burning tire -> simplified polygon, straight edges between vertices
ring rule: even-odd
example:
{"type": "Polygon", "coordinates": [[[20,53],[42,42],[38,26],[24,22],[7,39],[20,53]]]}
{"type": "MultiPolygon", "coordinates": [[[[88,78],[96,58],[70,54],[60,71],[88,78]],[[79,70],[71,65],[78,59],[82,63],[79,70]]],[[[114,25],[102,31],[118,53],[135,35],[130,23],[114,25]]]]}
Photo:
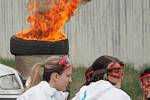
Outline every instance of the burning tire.
{"type": "Polygon", "coordinates": [[[12,36],[10,42],[10,50],[13,55],[61,55],[68,54],[69,50],[69,48],[68,39],[63,40],[54,42],[46,41],[42,41],[30,40],[26,40],[19,38],[15,37],[17,36],[12,36]]]}

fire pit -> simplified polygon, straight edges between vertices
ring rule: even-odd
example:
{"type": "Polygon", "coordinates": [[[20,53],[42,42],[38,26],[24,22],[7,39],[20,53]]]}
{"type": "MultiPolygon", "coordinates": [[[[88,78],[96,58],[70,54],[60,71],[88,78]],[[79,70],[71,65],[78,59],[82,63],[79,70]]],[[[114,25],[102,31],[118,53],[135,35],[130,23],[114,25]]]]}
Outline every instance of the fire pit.
{"type": "Polygon", "coordinates": [[[26,78],[30,75],[30,71],[32,66],[37,62],[41,62],[51,55],[63,55],[68,54],[69,50],[68,39],[67,35],[62,32],[62,29],[66,21],[68,21],[73,14],[79,4],[79,0],[29,0],[27,7],[30,14],[30,16],[28,16],[27,21],[31,24],[31,28],[27,29],[20,33],[16,34],[16,35],[11,37],[10,44],[10,50],[13,55],[15,55],[16,63],[16,69],[26,78]]]}
{"type": "Polygon", "coordinates": [[[30,40],[26,40],[19,38],[15,37],[17,36],[12,36],[10,41],[11,45],[10,43],[11,52],[12,54],[17,56],[20,55],[53,55],[57,54],[59,55],[68,54],[69,50],[69,48],[68,39],[58,41],[52,42],[48,41],[44,41],[30,40]]]}
{"type": "Polygon", "coordinates": [[[63,55],[68,54],[69,50],[69,48],[68,39],[63,40],[59,41],[52,42],[48,41],[42,41],[30,40],[26,40],[19,38],[15,37],[17,36],[12,36],[10,42],[11,43],[10,46],[11,52],[14,56],[15,54],[16,65],[16,69],[22,74],[25,79],[30,76],[31,67],[37,62],[41,62],[45,60],[45,59],[51,55],[63,55]]]}

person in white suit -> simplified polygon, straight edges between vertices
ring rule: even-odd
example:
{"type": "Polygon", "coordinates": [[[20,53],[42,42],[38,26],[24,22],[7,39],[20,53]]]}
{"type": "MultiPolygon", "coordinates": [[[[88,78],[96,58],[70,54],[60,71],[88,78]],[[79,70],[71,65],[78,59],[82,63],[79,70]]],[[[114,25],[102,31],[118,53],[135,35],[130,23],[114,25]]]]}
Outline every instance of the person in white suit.
{"type": "Polygon", "coordinates": [[[123,90],[119,89],[121,86],[121,82],[124,76],[124,74],[123,70],[125,67],[123,62],[118,59],[117,58],[106,55],[104,55],[95,60],[91,67],[88,68],[85,74],[86,79],[84,85],[75,96],[75,97],[72,98],[72,100],[131,100],[130,96],[125,92],[123,90]]]}
{"type": "Polygon", "coordinates": [[[18,100],[67,100],[67,96],[64,91],[68,85],[72,80],[71,79],[72,70],[72,66],[69,59],[67,55],[63,56],[51,56],[42,64],[39,63],[34,65],[32,68],[32,70],[31,81],[27,90],[21,96],[16,99],[18,100]]]}

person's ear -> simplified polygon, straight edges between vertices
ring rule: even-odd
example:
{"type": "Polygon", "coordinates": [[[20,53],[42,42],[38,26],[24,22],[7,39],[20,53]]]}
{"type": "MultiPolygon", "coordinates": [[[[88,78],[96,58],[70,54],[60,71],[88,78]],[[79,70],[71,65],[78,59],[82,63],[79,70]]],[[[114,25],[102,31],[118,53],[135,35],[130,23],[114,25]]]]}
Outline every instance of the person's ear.
{"type": "Polygon", "coordinates": [[[104,80],[108,80],[108,76],[106,72],[103,77],[104,80]]]}
{"type": "Polygon", "coordinates": [[[143,86],[141,80],[140,82],[140,86],[143,90],[143,86]]]}
{"type": "Polygon", "coordinates": [[[51,78],[54,80],[58,80],[59,78],[59,74],[57,73],[52,73],[51,78]]]}
{"type": "Polygon", "coordinates": [[[140,87],[143,88],[142,85],[141,81],[140,83],[140,87]]]}

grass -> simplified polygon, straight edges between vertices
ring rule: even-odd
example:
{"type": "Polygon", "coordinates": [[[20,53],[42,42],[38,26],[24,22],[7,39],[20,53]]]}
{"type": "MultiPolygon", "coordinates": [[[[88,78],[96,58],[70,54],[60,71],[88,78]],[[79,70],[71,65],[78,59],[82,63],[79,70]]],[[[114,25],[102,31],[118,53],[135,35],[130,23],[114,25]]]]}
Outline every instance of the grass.
{"type": "Polygon", "coordinates": [[[14,68],[16,67],[16,64],[14,59],[6,59],[0,58],[0,63],[2,64],[6,64],[4,65],[10,66],[14,68]]]}
{"type": "Polygon", "coordinates": [[[76,67],[78,68],[73,68],[72,79],[71,87],[70,92],[71,90],[70,98],[72,98],[75,94],[78,90],[79,92],[80,87],[83,85],[84,81],[84,75],[86,68],[82,67],[76,67]]]}
{"type": "Polygon", "coordinates": [[[139,76],[140,72],[136,70],[132,67],[134,65],[126,65],[128,66],[125,70],[125,77],[122,84],[122,89],[127,92],[130,96],[132,100],[142,100],[143,95],[142,97],[142,91],[140,87],[139,78],[139,76]]]}
{"type": "MultiPolygon", "coordinates": [[[[142,91],[140,87],[139,80],[138,75],[139,77],[139,71],[136,70],[132,67],[134,66],[130,64],[126,65],[128,66],[125,70],[125,77],[122,83],[122,89],[128,93],[132,99],[133,100],[142,100],[142,91]]],[[[84,81],[84,75],[86,68],[82,67],[76,67],[78,68],[73,68],[72,81],[73,79],[71,86],[71,91],[70,98],[72,98],[74,96],[77,91],[79,91],[80,87],[83,85],[84,81]]],[[[14,60],[12,60],[0,59],[0,63],[10,66],[12,66],[14,69],[16,65],[14,60]]],[[[145,66],[146,65],[142,66],[145,67],[145,66]]]]}

